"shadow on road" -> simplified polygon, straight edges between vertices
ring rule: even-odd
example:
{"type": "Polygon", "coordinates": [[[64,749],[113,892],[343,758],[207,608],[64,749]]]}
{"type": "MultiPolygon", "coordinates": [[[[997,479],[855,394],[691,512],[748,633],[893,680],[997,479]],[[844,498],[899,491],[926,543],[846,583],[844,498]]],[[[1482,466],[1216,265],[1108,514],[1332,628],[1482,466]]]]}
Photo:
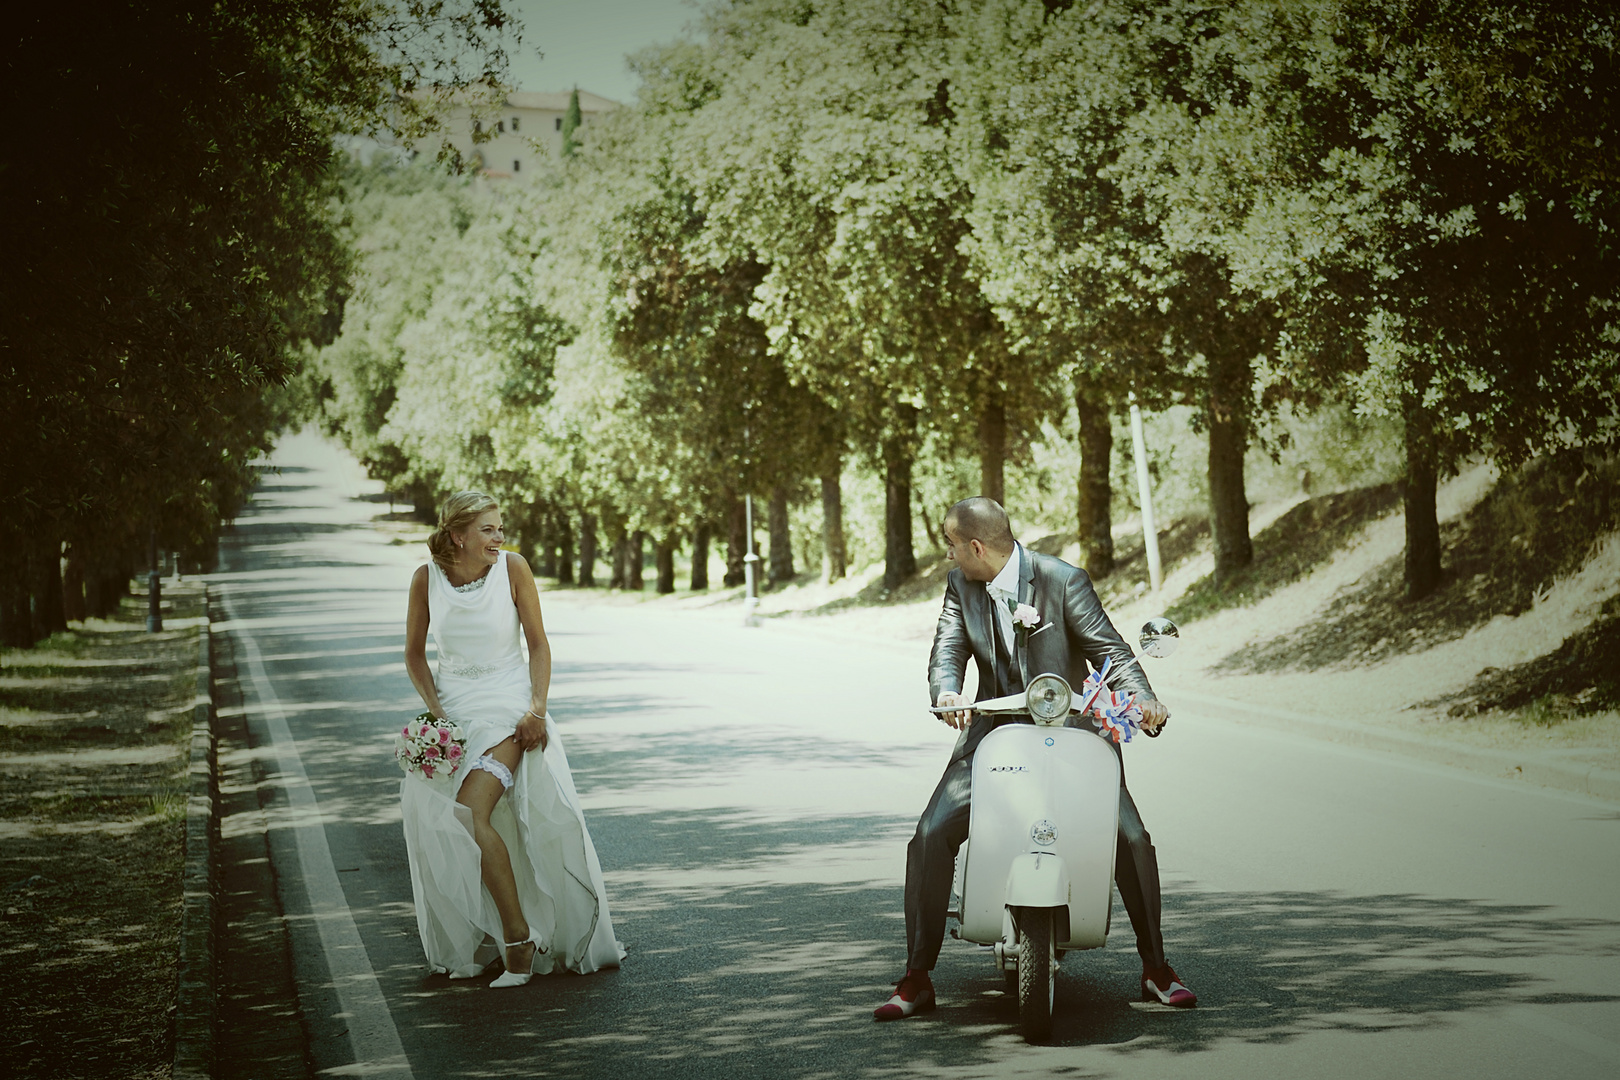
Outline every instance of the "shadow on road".
{"type": "MultiPolygon", "coordinates": [[[[911,1074],[1000,1076],[1035,1061],[1016,1034],[1016,1008],[987,954],[949,941],[935,976],[942,1007],[931,1016],[879,1027],[868,1017],[902,962],[898,887],[757,885],[692,899],[621,889],[619,927],[632,952],[622,972],[539,980],[519,994],[492,993],[481,984],[426,977],[393,1001],[400,1026],[492,1024],[507,1035],[443,1075],[628,1076],[783,1076],[911,1074]]],[[[1167,897],[1167,930],[1178,963],[1202,994],[1202,1007],[1186,1012],[1133,1004],[1138,969],[1128,929],[1105,950],[1065,958],[1052,1045],[1126,1055],[1155,1050],[1190,1054],[1226,1041],[1279,1044],[1323,1029],[1366,1034],[1443,1025],[1454,1013],[1518,1003],[1577,1004],[1615,1001],[1614,996],[1541,993],[1542,979],[1510,970],[1514,959],[1589,952],[1595,940],[1615,941],[1614,924],[1548,918],[1543,910],[1416,897],[1191,892],[1167,897]]],[[[1107,1075],[1124,1061],[1069,1055],[1050,1075],[1107,1075]]],[[[773,850],[769,833],[750,838],[732,829],[733,849],[773,850]]],[[[616,820],[600,837],[604,851],[614,850],[610,835],[632,825],[616,820]]],[[[655,821],[639,825],[661,836],[655,821]]]]}
{"type": "MultiPolygon", "coordinates": [[[[1562,917],[1554,909],[1422,896],[1210,891],[1172,886],[1164,906],[1171,959],[1202,997],[1200,1009],[1182,1013],[1137,1003],[1139,964],[1122,910],[1109,948],[1065,957],[1052,1048],[1028,1048],[1017,1034],[1016,1007],[987,953],[950,940],[935,974],[942,1007],[931,1016],[879,1027],[869,1019],[903,965],[902,896],[895,869],[915,819],[857,812],[831,794],[811,813],[784,811],[787,780],[810,786],[900,752],[884,744],[836,744],[764,725],[711,722],[702,709],[672,705],[654,669],[601,663],[557,664],[557,714],[587,808],[589,825],[606,870],[617,932],[631,952],[621,972],[543,978],[515,991],[424,976],[389,744],[400,723],[422,707],[388,651],[402,641],[400,616],[386,623],[346,590],[360,586],[331,574],[331,589],[253,598],[250,621],[324,815],[335,872],[419,1077],[560,1076],[637,1080],[662,1077],[1101,1076],[1121,1071],[1133,1054],[1201,1052],[1222,1044],[1284,1044],[1322,1030],[1365,1035],[1441,1027],[1460,1015],[1524,1003],[1551,1007],[1613,1002],[1615,997],[1561,993],[1541,973],[1567,958],[1589,961],[1620,953],[1620,923],[1562,917]]],[[[285,528],[255,533],[255,570],[334,565],[301,557],[285,528]]],[[[316,1061],[332,1061],[347,1044],[345,1017],[304,1016],[316,1061]]],[[[291,818],[282,798],[263,808],[272,835],[291,818]]],[[[308,913],[293,908],[286,918],[309,941],[308,913]]],[[[263,741],[248,750],[273,765],[263,741]]]]}

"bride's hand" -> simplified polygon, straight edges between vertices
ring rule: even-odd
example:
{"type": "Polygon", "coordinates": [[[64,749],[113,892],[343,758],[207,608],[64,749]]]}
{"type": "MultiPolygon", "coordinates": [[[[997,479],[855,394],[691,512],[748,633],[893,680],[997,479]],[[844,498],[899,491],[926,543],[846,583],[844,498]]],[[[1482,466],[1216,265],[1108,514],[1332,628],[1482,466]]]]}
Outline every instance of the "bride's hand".
{"type": "Polygon", "coordinates": [[[549,738],[546,721],[542,715],[531,710],[525,713],[516,728],[515,735],[520,748],[527,752],[531,751],[537,747],[543,750],[546,748],[549,738]]]}

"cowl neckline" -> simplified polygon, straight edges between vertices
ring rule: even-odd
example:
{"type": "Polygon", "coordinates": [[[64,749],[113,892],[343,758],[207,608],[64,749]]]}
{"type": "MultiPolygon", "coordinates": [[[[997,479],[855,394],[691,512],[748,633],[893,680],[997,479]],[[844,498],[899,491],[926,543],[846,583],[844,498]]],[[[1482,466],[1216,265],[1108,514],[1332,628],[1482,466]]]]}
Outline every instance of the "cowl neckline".
{"type": "Polygon", "coordinates": [[[499,559],[481,578],[472,580],[484,582],[480,587],[468,589],[458,588],[449,581],[448,574],[435,562],[430,562],[431,572],[435,574],[443,585],[442,594],[452,602],[462,606],[473,606],[479,604],[488,593],[504,579],[507,561],[507,553],[503,550],[499,559]]]}

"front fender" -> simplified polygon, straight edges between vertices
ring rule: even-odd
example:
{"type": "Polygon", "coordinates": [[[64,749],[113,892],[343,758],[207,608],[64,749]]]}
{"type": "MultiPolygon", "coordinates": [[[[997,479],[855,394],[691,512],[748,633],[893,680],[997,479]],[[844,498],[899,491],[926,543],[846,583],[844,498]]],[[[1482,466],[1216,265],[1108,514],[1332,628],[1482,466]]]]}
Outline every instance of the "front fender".
{"type": "Polygon", "coordinates": [[[1070,902],[1071,881],[1069,870],[1062,858],[1052,853],[1027,853],[1014,857],[1008,873],[1005,898],[1005,904],[1012,907],[1038,907],[1047,908],[1066,907],[1070,902]]]}

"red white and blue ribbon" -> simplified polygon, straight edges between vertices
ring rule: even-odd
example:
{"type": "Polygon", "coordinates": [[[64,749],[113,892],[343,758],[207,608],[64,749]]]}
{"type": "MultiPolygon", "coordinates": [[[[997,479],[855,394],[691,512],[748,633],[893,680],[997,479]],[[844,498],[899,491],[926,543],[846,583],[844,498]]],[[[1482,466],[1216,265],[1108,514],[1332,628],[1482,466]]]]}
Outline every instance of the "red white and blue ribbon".
{"type": "Polygon", "coordinates": [[[1080,699],[1098,727],[1098,734],[1119,744],[1129,742],[1140,729],[1141,710],[1129,692],[1112,690],[1105,683],[1112,664],[1112,657],[1106,657],[1101,668],[1086,678],[1080,689],[1080,699]]]}

